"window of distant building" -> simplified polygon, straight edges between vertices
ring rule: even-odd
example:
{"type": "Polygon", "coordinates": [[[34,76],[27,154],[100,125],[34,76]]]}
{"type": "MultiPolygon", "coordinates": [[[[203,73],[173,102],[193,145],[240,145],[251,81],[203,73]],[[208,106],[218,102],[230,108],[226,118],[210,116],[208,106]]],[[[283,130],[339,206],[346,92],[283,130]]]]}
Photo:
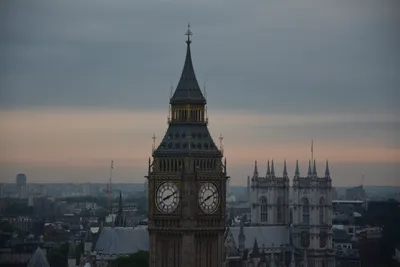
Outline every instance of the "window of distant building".
{"type": "Polygon", "coordinates": [[[283,205],[283,199],[281,196],[277,198],[277,223],[282,223],[284,222],[283,205]]]}
{"type": "Polygon", "coordinates": [[[321,197],[319,201],[319,221],[321,225],[324,224],[324,212],[325,206],[324,208],[325,203],[324,198],[321,197]]]}
{"type": "Polygon", "coordinates": [[[303,198],[302,201],[302,222],[306,224],[309,224],[310,222],[310,209],[309,202],[307,198],[303,198]]]}
{"type": "Polygon", "coordinates": [[[261,211],[261,222],[267,222],[268,220],[268,210],[267,199],[265,197],[261,197],[260,199],[261,211]]]}

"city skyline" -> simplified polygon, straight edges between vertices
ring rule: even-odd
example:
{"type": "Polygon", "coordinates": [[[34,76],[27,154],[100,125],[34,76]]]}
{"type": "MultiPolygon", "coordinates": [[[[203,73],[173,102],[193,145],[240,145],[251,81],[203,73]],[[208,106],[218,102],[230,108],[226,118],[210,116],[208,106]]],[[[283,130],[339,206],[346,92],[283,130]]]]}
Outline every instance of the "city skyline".
{"type": "Polygon", "coordinates": [[[248,3],[233,1],[227,9],[221,2],[185,3],[178,1],[116,1],[111,5],[104,1],[88,2],[71,1],[60,3],[41,1],[22,5],[17,1],[9,2],[1,19],[10,23],[0,23],[1,44],[4,48],[0,55],[6,62],[0,75],[0,127],[6,131],[0,138],[0,150],[8,152],[0,154],[0,178],[5,181],[14,181],[17,172],[27,173],[28,182],[67,182],[105,182],[108,178],[110,161],[115,160],[114,180],[120,182],[143,182],[152,145],[152,134],[156,134],[158,143],[164,134],[167,121],[170,85],[176,86],[183,65],[185,46],[185,23],[190,20],[194,31],[192,48],[194,67],[200,84],[207,87],[208,113],[212,134],[217,145],[220,132],[224,137],[224,149],[232,184],[244,185],[251,174],[255,159],[259,162],[260,175],[265,173],[266,161],[274,159],[277,173],[281,173],[284,159],[288,162],[289,175],[293,175],[296,158],[301,162],[301,175],[306,174],[312,139],[319,173],[323,173],[325,160],[329,159],[334,186],[359,184],[364,174],[364,185],[397,185],[396,176],[400,169],[400,147],[397,140],[400,124],[397,104],[400,66],[393,56],[395,45],[389,40],[378,42],[382,37],[381,26],[394,42],[399,35],[395,29],[396,21],[400,22],[390,7],[368,1],[362,6],[345,3],[323,3],[309,0],[288,4],[280,2],[248,3]],[[156,2],[165,6],[156,10],[151,8],[156,2]],[[156,24],[154,18],[169,22],[156,24]]]}

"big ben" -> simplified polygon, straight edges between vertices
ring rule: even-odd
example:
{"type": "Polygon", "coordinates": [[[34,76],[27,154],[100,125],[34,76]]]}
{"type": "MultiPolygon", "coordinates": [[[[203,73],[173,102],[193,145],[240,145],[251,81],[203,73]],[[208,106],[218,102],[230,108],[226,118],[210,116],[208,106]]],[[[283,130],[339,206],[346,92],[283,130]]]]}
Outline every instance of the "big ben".
{"type": "Polygon", "coordinates": [[[188,26],[186,43],[187,47],[185,62],[179,82],[170,99],[170,113],[168,119],[168,129],[158,147],[154,147],[152,158],[149,159],[148,182],[149,209],[148,216],[150,267],[222,267],[224,252],[224,237],[226,217],[226,163],[223,159],[222,149],[217,147],[212,138],[208,129],[208,122],[206,106],[206,100],[198,84],[194,71],[191,54],[191,37],[192,33],[188,26]]]}

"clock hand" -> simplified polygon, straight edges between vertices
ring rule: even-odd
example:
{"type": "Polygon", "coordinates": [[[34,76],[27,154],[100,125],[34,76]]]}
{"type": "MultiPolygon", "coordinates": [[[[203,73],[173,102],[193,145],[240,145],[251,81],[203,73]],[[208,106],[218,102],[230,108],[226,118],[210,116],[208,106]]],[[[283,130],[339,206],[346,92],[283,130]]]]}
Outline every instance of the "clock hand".
{"type": "Polygon", "coordinates": [[[175,192],[163,198],[163,202],[164,201],[168,199],[177,193],[177,191],[175,191],[175,192]]]}
{"type": "Polygon", "coordinates": [[[216,192],[215,192],[203,200],[201,204],[202,204],[213,196],[214,196],[216,192]]]}

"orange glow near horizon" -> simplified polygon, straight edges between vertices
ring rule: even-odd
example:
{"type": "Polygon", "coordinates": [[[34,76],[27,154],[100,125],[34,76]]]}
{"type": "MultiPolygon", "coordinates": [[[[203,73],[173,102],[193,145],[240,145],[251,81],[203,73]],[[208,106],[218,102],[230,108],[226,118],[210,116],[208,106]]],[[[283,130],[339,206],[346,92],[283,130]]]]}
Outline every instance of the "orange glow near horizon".
{"type": "MultiPolygon", "coordinates": [[[[147,160],[151,152],[153,131],[157,137],[157,144],[164,135],[167,128],[167,112],[159,111],[101,110],[87,110],[81,109],[61,110],[39,110],[0,111],[0,126],[3,130],[0,140],[0,150],[7,153],[0,153],[0,164],[13,165],[24,165],[93,167],[94,168],[106,165],[113,158],[119,166],[143,168],[147,168],[147,160]]],[[[219,144],[218,136],[221,132],[225,133],[224,150],[230,166],[249,164],[248,169],[252,168],[251,164],[256,160],[265,161],[272,159],[281,164],[285,158],[289,162],[294,162],[298,159],[304,163],[310,158],[310,142],[298,142],[299,134],[295,129],[300,125],[308,124],[312,127],[319,127],[318,123],[341,121],[339,116],[327,116],[323,121],[321,116],[314,117],[306,116],[263,116],[240,111],[224,112],[214,111],[211,116],[210,130],[216,143],[219,144]],[[265,137],[274,134],[279,137],[280,131],[288,131],[280,127],[292,127],[288,136],[280,139],[276,137],[272,143],[265,137]],[[250,130],[256,125],[266,126],[261,130],[250,130]]],[[[321,142],[314,142],[315,157],[321,162],[327,159],[332,163],[336,162],[383,163],[400,163],[400,149],[383,147],[361,137],[356,140],[352,139],[338,139],[321,142]]],[[[348,115],[342,120],[349,120],[348,115]]],[[[360,117],[361,121],[368,117],[360,117]]]]}

